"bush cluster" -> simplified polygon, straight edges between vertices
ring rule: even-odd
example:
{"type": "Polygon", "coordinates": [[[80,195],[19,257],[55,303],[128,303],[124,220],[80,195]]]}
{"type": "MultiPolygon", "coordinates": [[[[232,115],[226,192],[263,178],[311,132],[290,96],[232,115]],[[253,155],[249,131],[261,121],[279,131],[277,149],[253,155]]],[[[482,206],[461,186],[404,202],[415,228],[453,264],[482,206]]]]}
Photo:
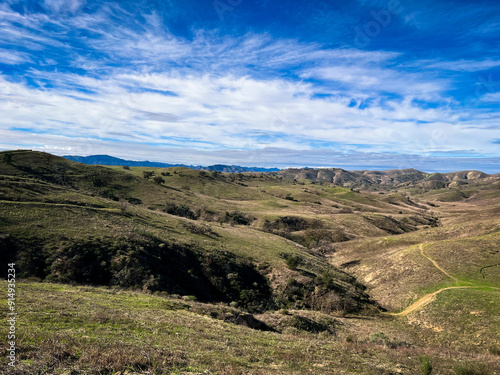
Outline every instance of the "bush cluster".
{"type": "Polygon", "coordinates": [[[237,306],[252,312],[262,311],[272,306],[273,301],[271,288],[267,279],[259,273],[251,262],[227,252],[212,250],[208,252],[201,249],[165,242],[149,233],[140,233],[131,238],[90,238],[82,240],[47,239],[44,243],[40,240],[26,241],[18,241],[14,244],[11,239],[3,241],[12,251],[10,259],[15,260],[20,277],[34,277],[57,282],[115,286],[196,296],[198,300],[206,302],[232,302],[237,306]]]}
{"type": "Polygon", "coordinates": [[[195,212],[188,206],[184,204],[182,204],[178,205],[172,202],[168,202],[164,210],[164,212],[166,212],[173,215],[183,217],[190,219],[195,220],[199,217],[199,212],[195,212]]]}
{"type": "Polygon", "coordinates": [[[239,211],[233,211],[231,212],[226,212],[222,218],[220,220],[221,223],[228,223],[232,225],[249,225],[256,219],[239,211]]]}

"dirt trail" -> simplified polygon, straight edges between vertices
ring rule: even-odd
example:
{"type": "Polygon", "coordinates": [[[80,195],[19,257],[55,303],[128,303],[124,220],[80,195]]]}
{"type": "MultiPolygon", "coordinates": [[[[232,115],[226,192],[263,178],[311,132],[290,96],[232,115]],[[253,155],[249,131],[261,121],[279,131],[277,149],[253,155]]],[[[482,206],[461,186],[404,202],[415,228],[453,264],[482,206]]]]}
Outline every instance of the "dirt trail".
{"type": "MultiPolygon", "coordinates": [[[[455,286],[442,288],[435,292],[425,295],[409,306],[401,312],[397,313],[389,313],[390,315],[397,316],[405,316],[427,305],[433,301],[436,297],[436,295],[446,290],[453,289],[478,288],[478,286],[474,286],[471,282],[464,282],[473,285],[467,286],[455,286]]],[[[424,253],[423,243],[419,245],[421,255],[430,261],[431,261],[434,266],[447,276],[457,282],[461,281],[447,272],[437,264],[437,262],[424,253]]],[[[500,288],[490,287],[490,288],[499,290],[500,288]]]]}
{"type": "Polygon", "coordinates": [[[435,298],[435,296],[443,291],[451,289],[473,288],[473,286],[457,286],[455,287],[449,287],[443,288],[435,292],[426,295],[421,298],[406,308],[406,309],[399,313],[390,313],[390,315],[397,316],[405,316],[427,305],[432,302],[435,298]]]}
{"type": "Polygon", "coordinates": [[[459,280],[447,272],[441,267],[437,264],[437,262],[425,254],[423,246],[423,244],[420,244],[420,252],[422,256],[423,256],[433,263],[434,266],[447,276],[452,279],[458,282],[459,280]]]}

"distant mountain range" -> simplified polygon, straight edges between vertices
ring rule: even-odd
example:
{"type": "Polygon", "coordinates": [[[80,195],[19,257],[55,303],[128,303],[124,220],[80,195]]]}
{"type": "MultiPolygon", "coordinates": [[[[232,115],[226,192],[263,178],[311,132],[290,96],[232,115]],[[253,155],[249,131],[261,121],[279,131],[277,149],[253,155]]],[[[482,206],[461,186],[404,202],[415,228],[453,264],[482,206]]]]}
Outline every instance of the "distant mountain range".
{"type": "Polygon", "coordinates": [[[245,167],[230,165],[232,166],[219,164],[208,166],[197,166],[181,164],[173,164],[157,162],[143,161],[135,161],[122,159],[107,155],[99,155],[83,156],[67,155],[63,158],[77,162],[92,165],[116,165],[136,167],[157,167],[161,168],[178,167],[184,167],[192,169],[201,170],[216,171],[228,173],[257,172],[275,172],[280,170],[276,168],[245,167]]]}
{"type": "Polygon", "coordinates": [[[199,170],[216,171],[228,173],[259,172],[269,172],[276,176],[288,179],[323,181],[343,186],[367,188],[377,186],[387,188],[421,187],[427,189],[451,188],[463,185],[490,183],[500,184],[500,174],[491,175],[478,171],[465,171],[445,173],[427,173],[412,169],[400,169],[381,171],[364,170],[356,171],[349,171],[338,168],[290,168],[286,169],[247,167],[224,165],[219,164],[208,166],[197,166],[181,164],[173,164],[145,161],[134,161],[122,159],[106,155],[94,155],[85,157],[79,156],[64,156],[64,158],[74,161],[92,165],[117,165],[141,167],[158,167],[162,168],[177,167],[184,167],[199,170]]]}

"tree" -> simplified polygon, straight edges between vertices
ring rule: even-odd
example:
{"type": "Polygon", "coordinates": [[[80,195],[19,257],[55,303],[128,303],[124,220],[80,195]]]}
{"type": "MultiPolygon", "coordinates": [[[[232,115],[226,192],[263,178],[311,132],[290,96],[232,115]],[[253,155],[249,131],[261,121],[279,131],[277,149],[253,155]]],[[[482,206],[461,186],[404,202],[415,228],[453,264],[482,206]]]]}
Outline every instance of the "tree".
{"type": "Polygon", "coordinates": [[[153,178],[153,181],[158,184],[161,184],[165,182],[165,181],[161,176],[157,176],[153,178]]]}
{"type": "Polygon", "coordinates": [[[154,171],[143,171],[143,177],[146,179],[148,179],[152,177],[155,173],[154,171]]]}

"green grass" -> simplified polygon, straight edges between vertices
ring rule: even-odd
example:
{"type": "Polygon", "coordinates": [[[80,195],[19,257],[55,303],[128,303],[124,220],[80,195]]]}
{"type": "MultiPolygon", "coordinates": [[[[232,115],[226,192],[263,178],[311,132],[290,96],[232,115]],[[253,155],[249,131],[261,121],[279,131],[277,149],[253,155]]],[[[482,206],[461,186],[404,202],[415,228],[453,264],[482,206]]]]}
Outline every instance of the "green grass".
{"type": "MultiPolygon", "coordinates": [[[[399,344],[388,347],[369,340],[357,339],[347,342],[339,337],[359,335],[358,328],[348,329],[353,324],[346,321],[338,326],[336,335],[320,335],[290,330],[286,333],[263,332],[213,319],[197,312],[203,305],[173,298],[113,289],[27,282],[17,282],[19,323],[17,329],[18,363],[15,374],[52,373],[115,373],[119,371],[147,371],[151,373],[168,374],[210,371],[215,374],[280,374],[312,372],[316,374],[344,373],[381,374],[400,371],[406,374],[418,374],[420,367],[418,354],[422,349],[399,344]]],[[[436,348],[431,349],[432,355],[440,357],[435,366],[437,373],[451,375],[465,353],[436,348]]],[[[499,368],[492,359],[466,354],[473,366],[482,366],[491,371],[499,368]]],[[[381,324],[383,322],[360,322],[365,325],[381,324]]],[[[6,334],[4,325],[0,329],[2,335],[6,334]]],[[[5,357],[0,365],[5,368],[5,357]]],[[[391,337],[393,343],[398,340],[391,337]]]]}

